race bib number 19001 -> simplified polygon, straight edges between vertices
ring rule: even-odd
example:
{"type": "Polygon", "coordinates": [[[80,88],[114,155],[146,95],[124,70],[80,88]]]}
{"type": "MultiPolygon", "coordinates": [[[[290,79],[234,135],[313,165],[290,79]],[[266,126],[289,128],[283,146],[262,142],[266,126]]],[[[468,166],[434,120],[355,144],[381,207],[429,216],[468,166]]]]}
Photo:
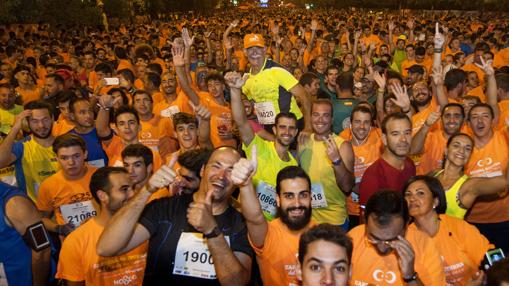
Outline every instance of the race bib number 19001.
{"type": "MultiPolygon", "coordinates": [[[[216,279],[217,277],[212,256],[207,246],[206,241],[201,233],[193,233],[183,232],[180,237],[176,251],[174,265],[173,274],[208,279],[216,279]]],[[[228,236],[224,236],[228,244],[230,244],[228,236]]]]}

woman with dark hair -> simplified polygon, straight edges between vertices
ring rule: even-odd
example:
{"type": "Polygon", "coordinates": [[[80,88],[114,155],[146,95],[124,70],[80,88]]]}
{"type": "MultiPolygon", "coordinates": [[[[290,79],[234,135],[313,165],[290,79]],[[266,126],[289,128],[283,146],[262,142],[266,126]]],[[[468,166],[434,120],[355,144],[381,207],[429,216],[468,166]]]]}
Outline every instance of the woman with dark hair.
{"type": "Polygon", "coordinates": [[[444,214],[447,207],[446,197],[441,184],[436,178],[429,176],[415,176],[408,181],[404,189],[404,197],[408,204],[409,214],[413,218],[413,222],[408,228],[416,228],[426,234],[434,241],[438,251],[442,256],[447,285],[478,285],[475,283],[482,279],[476,274],[486,252],[490,249],[494,247],[476,228],[463,220],[444,214]]]}
{"type": "Polygon", "coordinates": [[[474,145],[473,139],[465,133],[458,133],[451,136],[447,142],[444,161],[444,168],[433,175],[441,182],[446,194],[447,206],[446,214],[458,218],[463,219],[466,213],[472,206],[478,197],[485,196],[493,196],[502,195],[509,186],[509,180],[508,175],[488,178],[479,178],[481,177],[471,178],[464,174],[464,167],[469,161],[474,145]]]}

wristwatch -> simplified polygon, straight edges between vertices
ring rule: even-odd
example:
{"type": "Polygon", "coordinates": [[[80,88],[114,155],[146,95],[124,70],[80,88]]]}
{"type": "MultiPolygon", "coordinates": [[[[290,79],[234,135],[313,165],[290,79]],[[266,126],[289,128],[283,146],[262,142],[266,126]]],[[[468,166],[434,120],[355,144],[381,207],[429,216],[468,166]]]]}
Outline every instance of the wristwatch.
{"type": "Polygon", "coordinates": [[[339,166],[340,165],[342,161],[340,157],[339,159],[338,159],[334,161],[332,161],[332,164],[335,166],[339,166]]]}
{"type": "Polygon", "coordinates": [[[214,238],[222,234],[222,233],[217,226],[211,231],[211,232],[207,234],[203,234],[203,237],[209,239],[214,238]]]}
{"type": "Polygon", "coordinates": [[[411,277],[407,278],[403,277],[403,281],[406,283],[408,283],[414,281],[418,279],[418,273],[416,272],[414,272],[411,277]]]}

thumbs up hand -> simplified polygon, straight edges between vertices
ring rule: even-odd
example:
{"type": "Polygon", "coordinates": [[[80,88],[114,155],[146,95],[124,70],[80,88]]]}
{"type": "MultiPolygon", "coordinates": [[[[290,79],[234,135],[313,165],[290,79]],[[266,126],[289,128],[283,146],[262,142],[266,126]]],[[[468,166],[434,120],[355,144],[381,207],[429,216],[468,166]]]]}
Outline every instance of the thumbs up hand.
{"type": "Polygon", "coordinates": [[[238,186],[245,186],[251,183],[252,178],[256,172],[257,168],[257,149],[256,145],[253,145],[251,151],[251,160],[246,159],[242,157],[238,162],[234,164],[233,169],[231,173],[231,179],[234,184],[238,186]]]}
{"type": "Polygon", "coordinates": [[[188,223],[194,227],[197,230],[205,234],[211,233],[217,225],[217,223],[213,215],[213,190],[209,190],[206,195],[205,200],[201,202],[193,201],[189,206],[187,211],[187,215],[188,223]]]}

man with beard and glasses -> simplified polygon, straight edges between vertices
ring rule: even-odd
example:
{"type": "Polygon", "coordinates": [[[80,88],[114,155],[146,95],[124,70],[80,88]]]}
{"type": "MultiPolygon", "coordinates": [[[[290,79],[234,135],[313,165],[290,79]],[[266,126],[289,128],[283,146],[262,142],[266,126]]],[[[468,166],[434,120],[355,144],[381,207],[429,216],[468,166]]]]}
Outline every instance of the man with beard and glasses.
{"type": "Polygon", "coordinates": [[[348,230],[348,216],[346,208],[346,198],[353,188],[354,182],[353,168],[354,166],[354,154],[351,144],[335,134],[331,133],[333,108],[331,101],[327,99],[320,99],[313,101],[311,107],[311,121],[313,132],[309,137],[304,140],[299,140],[299,151],[300,165],[310,176],[312,183],[311,189],[313,198],[313,219],[318,223],[329,223],[335,225],[340,225],[345,231],[348,230]]]}
{"type": "Polygon", "coordinates": [[[449,138],[454,134],[460,132],[465,118],[463,107],[457,103],[449,103],[444,108],[441,114],[436,111],[431,112],[425,122],[417,133],[413,136],[410,154],[415,155],[420,155],[419,163],[416,169],[416,174],[427,174],[442,167],[444,156],[445,147],[449,138]],[[430,130],[437,120],[441,119],[441,127],[434,130],[430,130]]]}
{"type": "MultiPolygon", "coordinates": [[[[233,183],[240,187],[240,195],[241,209],[247,225],[249,240],[256,253],[262,279],[264,285],[299,285],[299,281],[297,276],[299,239],[302,234],[315,224],[311,219],[311,204],[312,200],[311,191],[311,182],[309,177],[303,169],[297,166],[289,166],[282,169],[277,175],[277,181],[276,185],[278,210],[280,217],[269,222],[266,221],[253,184],[253,176],[257,171],[258,163],[256,159],[257,146],[253,146],[251,152],[253,159],[242,159],[234,165],[231,176],[233,183]]],[[[266,166],[260,165],[260,169],[266,166]]]]}
{"type": "Polygon", "coordinates": [[[386,116],[382,123],[382,141],[385,148],[380,158],[367,168],[363,176],[359,187],[360,201],[361,208],[363,208],[370,197],[375,193],[382,189],[388,188],[399,192],[403,191],[404,184],[408,179],[416,174],[416,170],[413,161],[407,157],[409,153],[412,139],[412,127],[410,119],[403,113],[393,113],[386,116]]]}
{"type": "Polygon", "coordinates": [[[353,229],[348,233],[353,242],[353,247],[350,285],[409,286],[441,286],[446,285],[444,272],[441,258],[435,245],[429,237],[415,228],[407,228],[410,218],[407,203],[400,192],[384,190],[376,193],[369,199],[366,205],[365,216],[366,223],[353,229]]]}
{"type": "MultiPolygon", "coordinates": [[[[177,86],[178,88],[177,78],[175,74],[170,72],[166,72],[161,75],[161,84],[160,89],[164,98],[159,102],[154,105],[153,112],[163,117],[170,118],[175,114],[180,112],[184,112],[188,113],[193,114],[193,110],[189,102],[190,102],[187,96],[182,92],[177,93],[177,86]]],[[[155,100],[156,103],[158,100],[155,100]]]]}
{"type": "Polygon", "coordinates": [[[222,147],[215,150],[200,172],[201,178],[199,190],[192,194],[156,200],[145,207],[147,201],[153,192],[174,183],[176,174],[169,166],[163,166],[150,178],[146,187],[141,189],[129,203],[116,213],[106,227],[97,245],[97,254],[105,256],[113,256],[129,251],[149,239],[149,247],[145,274],[144,285],[246,285],[250,278],[253,253],[248,241],[246,225],[240,213],[230,205],[231,196],[235,188],[231,176],[233,166],[240,159],[240,155],[234,148],[222,147]]]}
{"type": "Polygon", "coordinates": [[[346,205],[349,216],[349,227],[352,228],[359,224],[360,209],[359,202],[359,186],[363,175],[367,168],[373,164],[380,156],[383,149],[381,130],[373,125],[373,114],[369,104],[365,103],[360,103],[352,112],[350,119],[351,123],[351,128],[343,131],[340,135],[344,140],[350,141],[352,146],[355,157],[354,168],[355,184],[352,191],[347,199],[346,205]]]}
{"type": "Polygon", "coordinates": [[[39,186],[43,180],[57,172],[59,168],[55,153],[52,149],[53,140],[52,131],[53,119],[50,105],[42,101],[33,101],[25,104],[25,110],[16,116],[14,123],[9,133],[0,146],[0,168],[8,166],[14,163],[17,183],[19,188],[27,193],[30,198],[35,202],[37,199],[39,186]],[[23,122],[27,122],[30,130],[32,134],[28,136],[23,140],[18,142],[14,142],[22,128],[23,122]]]}
{"type": "Polygon", "coordinates": [[[142,285],[146,260],[147,243],[144,243],[137,247],[113,257],[104,257],[96,254],[96,245],[102,232],[111,220],[113,215],[123,207],[133,197],[134,193],[128,173],[124,168],[116,167],[104,167],[95,171],[91,178],[90,185],[90,191],[96,203],[100,205],[97,216],[89,220],[79,227],[64,240],[60,254],[56,277],[65,281],[67,285],[142,285]]]}
{"type": "Polygon", "coordinates": [[[231,105],[233,118],[239,129],[243,144],[243,148],[248,158],[253,158],[251,151],[251,146],[256,145],[258,149],[256,160],[264,167],[254,175],[253,182],[257,192],[260,203],[266,219],[271,220],[275,218],[277,214],[277,208],[276,203],[277,197],[275,189],[276,183],[275,179],[278,172],[285,167],[290,166],[297,166],[298,162],[289,151],[290,146],[294,141],[298,131],[297,126],[297,119],[293,113],[279,113],[275,118],[275,125],[271,128],[276,137],[274,142],[264,140],[255,133],[248,121],[243,105],[241,97],[241,89],[245,81],[239,73],[226,73],[225,79],[231,90],[231,105]]]}

